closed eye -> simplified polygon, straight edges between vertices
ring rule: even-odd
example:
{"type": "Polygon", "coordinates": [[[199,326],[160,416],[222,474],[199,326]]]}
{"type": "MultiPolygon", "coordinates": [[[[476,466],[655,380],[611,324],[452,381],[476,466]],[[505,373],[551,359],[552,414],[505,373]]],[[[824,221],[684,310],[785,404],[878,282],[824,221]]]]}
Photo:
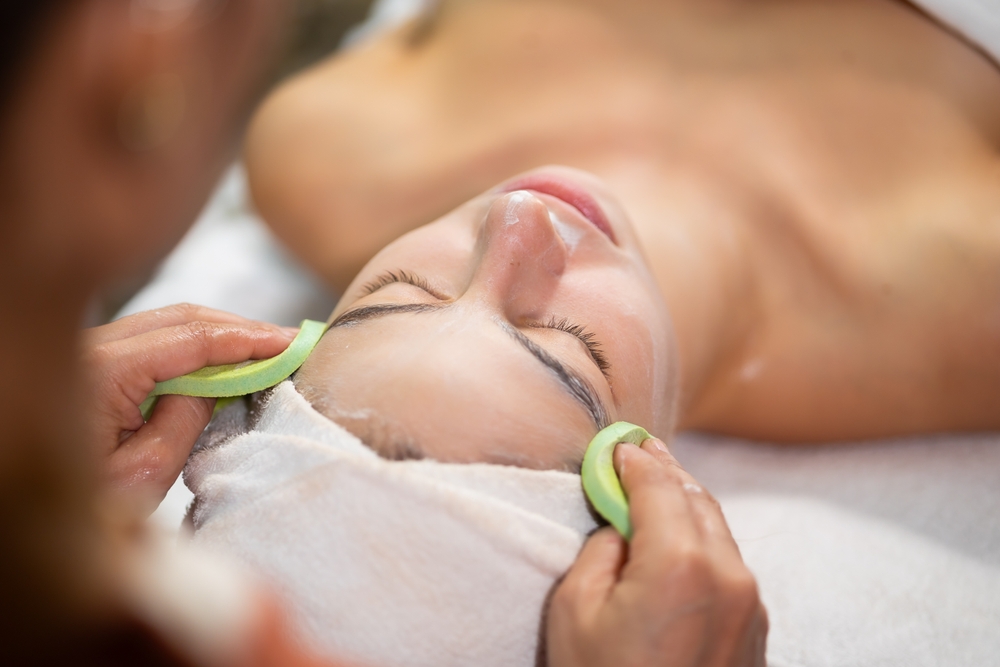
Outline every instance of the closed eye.
{"type": "Polygon", "coordinates": [[[611,365],[602,351],[600,343],[592,332],[587,331],[584,327],[571,323],[567,318],[557,319],[553,318],[540,328],[547,328],[554,329],[568,333],[578,338],[586,347],[592,359],[601,371],[605,378],[610,379],[610,371],[611,365]]]}
{"type": "MultiPolygon", "coordinates": [[[[545,328],[558,330],[574,336],[585,345],[591,358],[598,367],[606,379],[610,380],[610,363],[601,348],[602,346],[593,333],[565,318],[558,319],[553,318],[543,325],[537,325],[537,328],[545,328]]],[[[412,285],[426,292],[432,296],[442,301],[448,301],[449,297],[442,294],[431,287],[427,280],[417,274],[404,270],[397,270],[384,272],[362,287],[362,296],[370,295],[394,283],[403,283],[412,285]]]]}
{"type": "Polygon", "coordinates": [[[365,296],[374,293],[391,284],[398,283],[403,283],[415,286],[440,300],[448,300],[448,297],[433,289],[424,278],[414,273],[403,270],[396,271],[388,271],[378,276],[373,280],[365,284],[362,288],[362,295],[365,296]]]}

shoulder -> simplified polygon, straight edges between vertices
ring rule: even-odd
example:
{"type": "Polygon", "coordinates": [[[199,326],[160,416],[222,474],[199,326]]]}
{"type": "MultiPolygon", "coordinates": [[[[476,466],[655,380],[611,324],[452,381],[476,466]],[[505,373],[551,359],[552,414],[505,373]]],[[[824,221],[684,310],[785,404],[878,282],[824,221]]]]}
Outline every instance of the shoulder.
{"type": "Polygon", "coordinates": [[[425,151],[419,143],[420,133],[412,130],[421,126],[424,106],[420,92],[406,85],[403,60],[393,55],[391,44],[380,41],[336,56],[284,83],[267,98],[251,122],[244,154],[254,204],[273,230],[309,264],[338,284],[353,277],[339,275],[341,266],[358,264],[352,257],[368,254],[375,240],[367,238],[365,230],[376,230],[383,221],[399,216],[400,197],[386,194],[399,191],[425,151]]]}

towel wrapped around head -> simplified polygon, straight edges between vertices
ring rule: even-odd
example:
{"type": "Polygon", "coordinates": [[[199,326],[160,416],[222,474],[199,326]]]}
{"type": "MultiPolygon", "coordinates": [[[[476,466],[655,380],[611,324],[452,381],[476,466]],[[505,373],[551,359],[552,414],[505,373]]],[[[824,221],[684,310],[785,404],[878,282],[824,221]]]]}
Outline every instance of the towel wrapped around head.
{"type": "MultiPolygon", "coordinates": [[[[192,512],[196,543],[225,551],[253,567],[282,592],[313,647],[325,654],[376,665],[467,665],[507,667],[536,664],[547,596],[560,576],[571,566],[588,533],[597,526],[582,492],[579,475],[484,464],[447,464],[430,461],[390,461],[380,458],[355,437],[315,411],[289,381],[278,386],[256,416],[253,429],[232,437],[209,433],[185,469],[185,480],[198,498],[192,512]]],[[[232,429],[241,415],[231,412],[223,422],[232,429]]]]}

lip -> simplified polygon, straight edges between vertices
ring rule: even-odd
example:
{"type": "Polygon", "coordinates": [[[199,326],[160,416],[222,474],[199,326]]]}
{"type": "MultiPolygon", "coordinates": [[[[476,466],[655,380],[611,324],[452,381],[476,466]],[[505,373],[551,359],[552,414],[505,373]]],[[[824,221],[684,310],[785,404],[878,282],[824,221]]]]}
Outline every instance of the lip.
{"type": "Polygon", "coordinates": [[[551,196],[564,202],[575,209],[588,221],[617,245],[617,241],[612,227],[608,218],[595,198],[583,187],[566,179],[546,174],[537,174],[518,179],[503,186],[501,192],[507,193],[519,190],[528,190],[551,196]]]}

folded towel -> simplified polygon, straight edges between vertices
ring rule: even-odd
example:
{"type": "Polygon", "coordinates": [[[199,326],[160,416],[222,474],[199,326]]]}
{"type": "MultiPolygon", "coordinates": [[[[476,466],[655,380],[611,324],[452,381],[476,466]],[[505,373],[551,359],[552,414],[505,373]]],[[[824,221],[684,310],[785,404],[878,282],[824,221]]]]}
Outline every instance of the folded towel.
{"type": "Polygon", "coordinates": [[[575,474],[481,464],[467,465],[383,460],[345,430],[317,414],[288,381],[274,390],[251,430],[227,441],[215,436],[192,457],[184,477],[196,496],[193,514],[196,543],[228,552],[257,570],[283,593],[314,647],[324,653],[377,665],[489,666],[534,665],[545,600],[554,583],[572,563],[588,532],[596,527],[575,474]]]}

